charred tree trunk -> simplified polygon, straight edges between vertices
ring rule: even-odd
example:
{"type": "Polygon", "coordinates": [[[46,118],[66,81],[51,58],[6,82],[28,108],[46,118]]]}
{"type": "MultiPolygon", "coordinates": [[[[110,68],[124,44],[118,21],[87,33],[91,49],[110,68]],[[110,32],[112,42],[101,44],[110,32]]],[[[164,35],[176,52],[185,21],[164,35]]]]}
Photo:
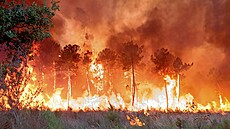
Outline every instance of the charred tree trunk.
{"type": "Polygon", "coordinates": [[[164,79],[165,92],[166,94],[166,105],[167,109],[166,109],[168,112],[168,94],[166,82],[164,79]]]}
{"type": "MultiPolygon", "coordinates": [[[[86,71],[87,86],[88,95],[89,97],[91,93],[89,92],[91,92],[90,88],[89,79],[88,71],[86,71]]],[[[88,70],[88,69],[87,68],[87,70],[88,70]]]]}
{"type": "Polygon", "coordinates": [[[55,69],[56,65],[54,61],[53,62],[53,70],[54,74],[53,72],[54,75],[54,79],[53,77],[54,81],[53,84],[54,82],[53,86],[53,90],[55,91],[56,87],[56,67],[55,69]]]}
{"type": "Polygon", "coordinates": [[[107,74],[108,80],[109,86],[111,82],[110,74],[110,71],[108,67],[107,68],[107,72],[108,76],[107,74]]]}
{"type": "Polygon", "coordinates": [[[113,87],[110,73],[110,70],[107,65],[107,72],[108,76],[107,74],[108,78],[108,82],[109,88],[108,93],[110,93],[112,91],[113,87]]]}
{"type": "Polygon", "coordinates": [[[4,73],[4,66],[2,62],[1,61],[0,68],[0,89],[1,89],[5,90],[6,88],[6,86],[4,80],[6,76],[6,73],[4,73]]]}
{"type": "Polygon", "coordinates": [[[71,87],[72,89],[71,84],[70,72],[70,68],[68,66],[68,91],[67,96],[68,108],[70,107],[70,103],[71,95],[72,92],[70,91],[72,90],[71,87]]]}
{"type": "Polygon", "coordinates": [[[39,82],[39,87],[43,86],[44,82],[43,84],[44,80],[44,74],[42,66],[40,67],[39,68],[39,80],[38,84],[39,82]]]}
{"type": "Polygon", "coordinates": [[[180,90],[180,74],[178,72],[177,77],[177,90],[176,88],[177,96],[177,101],[179,105],[180,90]]]}
{"type": "Polygon", "coordinates": [[[136,93],[136,88],[135,77],[135,73],[133,59],[132,62],[132,84],[133,82],[132,87],[132,106],[134,106],[135,100],[135,93],[136,95],[135,91],[136,93]]]}

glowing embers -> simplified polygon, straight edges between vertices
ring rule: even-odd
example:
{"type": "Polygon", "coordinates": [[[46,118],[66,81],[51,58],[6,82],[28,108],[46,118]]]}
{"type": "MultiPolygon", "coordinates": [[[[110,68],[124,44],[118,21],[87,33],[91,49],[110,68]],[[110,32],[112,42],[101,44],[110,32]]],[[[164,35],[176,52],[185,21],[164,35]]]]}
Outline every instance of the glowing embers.
{"type": "Polygon", "coordinates": [[[145,124],[146,123],[142,122],[141,121],[138,117],[134,117],[134,115],[128,116],[130,115],[126,115],[127,120],[130,122],[130,125],[135,126],[135,125],[138,126],[144,126],[145,124]]]}

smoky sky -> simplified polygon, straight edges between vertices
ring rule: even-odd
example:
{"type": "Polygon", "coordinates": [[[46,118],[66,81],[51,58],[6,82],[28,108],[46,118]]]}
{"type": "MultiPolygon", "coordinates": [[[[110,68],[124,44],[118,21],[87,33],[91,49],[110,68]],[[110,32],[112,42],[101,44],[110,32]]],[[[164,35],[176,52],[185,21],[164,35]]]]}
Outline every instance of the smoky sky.
{"type": "MultiPolygon", "coordinates": [[[[134,0],[130,1],[124,0],[60,0],[60,12],[57,12],[54,21],[54,27],[52,30],[53,38],[59,41],[62,46],[70,43],[82,45],[84,43],[88,44],[98,51],[106,47],[114,49],[118,49],[122,43],[133,40],[140,45],[144,45],[145,60],[149,60],[151,55],[156,50],[163,47],[167,48],[174,54],[180,57],[187,63],[193,62],[194,66],[186,73],[186,81],[189,83],[193,83],[191,90],[198,86],[207,88],[209,84],[210,71],[214,69],[218,72],[211,72],[212,74],[217,73],[222,73],[215,77],[224,82],[222,87],[227,88],[230,83],[230,49],[230,0],[157,0],[134,0]],[[86,34],[90,37],[91,38],[86,38],[86,34]]],[[[149,65],[152,65],[150,61],[149,65]]],[[[214,82],[212,85],[216,85],[214,82]]]]}

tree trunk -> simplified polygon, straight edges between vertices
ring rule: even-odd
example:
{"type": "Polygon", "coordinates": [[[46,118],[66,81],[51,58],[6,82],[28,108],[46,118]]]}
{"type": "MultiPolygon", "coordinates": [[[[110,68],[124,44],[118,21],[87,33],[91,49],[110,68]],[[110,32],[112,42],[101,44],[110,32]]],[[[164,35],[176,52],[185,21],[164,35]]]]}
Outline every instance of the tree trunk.
{"type": "Polygon", "coordinates": [[[5,82],[4,81],[5,77],[5,73],[3,76],[3,66],[2,61],[0,67],[1,67],[0,70],[0,88],[6,89],[5,88],[4,84],[5,82]],[[2,88],[2,86],[3,86],[3,87],[2,88]]]}
{"type": "Polygon", "coordinates": [[[54,80],[53,84],[54,82],[53,87],[54,92],[56,88],[56,67],[55,69],[56,65],[54,61],[53,62],[53,70],[54,74],[53,72],[54,76],[54,80]]]}
{"type": "Polygon", "coordinates": [[[42,67],[39,67],[39,84],[40,88],[42,85],[43,87],[44,75],[42,67]]]}
{"type": "Polygon", "coordinates": [[[71,90],[71,84],[70,71],[69,66],[68,68],[68,91],[67,95],[68,107],[69,109],[70,105],[71,93],[72,93],[71,90]]]}
{"type": "Polygon", "coordinates": [[[109,85],[111,81],[110,75],[110,71],[108,67],[107,70],[108,74],[107,72],[108,76],[107,74],[108,77],[108,81],[109,85]]]}
{"type": "Polygon", "coordinates": [[[166,109],[168,112],[168,94],[166,82],[164,79],[164,83],[166,95],[166,103],[167,109],[166,109]]]}
{"type": "Polygon", "coordinates": [[[176,88],[177,96],[177,101],[179,107],[179,103],[180,91],[180,76],[181,75],[177,74],[177,90],[176,88]]]}
{"type": "Polygon", "coordinates": [[[112,85],[113,87],[110,74],[110,70],[107,66],[107,72],[108,76],[107,74],[108,78],[107,76],[108,80],[108,83],[109,87],[108,92],[109,94],[112,90],[113,89],[112,85]]]}
{"type": "MultiPolygon", "coordinates": [[[[91,92],[90,94],[91,90],[90,92],[90,87],[89,80],[88,71],[86,71],[87,83],[88,96],[90,96],[91,92]]],[[[87,70],[88,70],[88,69],[87,68],[87,70]]]]}
{"type": "Polygon", "coordinates": [[[133,61],[132,62],[132,84],[133,82],[132,87],[132,106],[134,106],[135,100],[136,84],[135,81],[135,73],[133,61]]]}

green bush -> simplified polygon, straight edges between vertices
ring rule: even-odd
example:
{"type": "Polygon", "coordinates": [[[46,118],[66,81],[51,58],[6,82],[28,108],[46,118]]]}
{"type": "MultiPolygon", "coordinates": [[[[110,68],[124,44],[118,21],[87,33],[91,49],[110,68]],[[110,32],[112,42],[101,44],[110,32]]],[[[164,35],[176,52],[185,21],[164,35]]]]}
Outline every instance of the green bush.
{"type": "Polygon", "coordinates": [[[120,129],[121,127],[121,125],[119,115],[116,111],[110,111],[109,109],[107,116],[107,117],[109,120],[111,124],[110,123],[110,127],[116,129],[120,129]]]}
{"type": "Polygon", "coordinates": [[[60,120],[58,120],[60,119],[56,117],[54,113],[48,110],[49,111],[45,111],[43,114],[43,115],[47,122],[47,126],[46,129],[64,129],[64,128],[60,120]]]}
{"type": "Polygon", "coordinates": [[[228,119],[224,119],[222,124],[222,128],[225,129],[230,129],[230,120],[228,119]]]}

